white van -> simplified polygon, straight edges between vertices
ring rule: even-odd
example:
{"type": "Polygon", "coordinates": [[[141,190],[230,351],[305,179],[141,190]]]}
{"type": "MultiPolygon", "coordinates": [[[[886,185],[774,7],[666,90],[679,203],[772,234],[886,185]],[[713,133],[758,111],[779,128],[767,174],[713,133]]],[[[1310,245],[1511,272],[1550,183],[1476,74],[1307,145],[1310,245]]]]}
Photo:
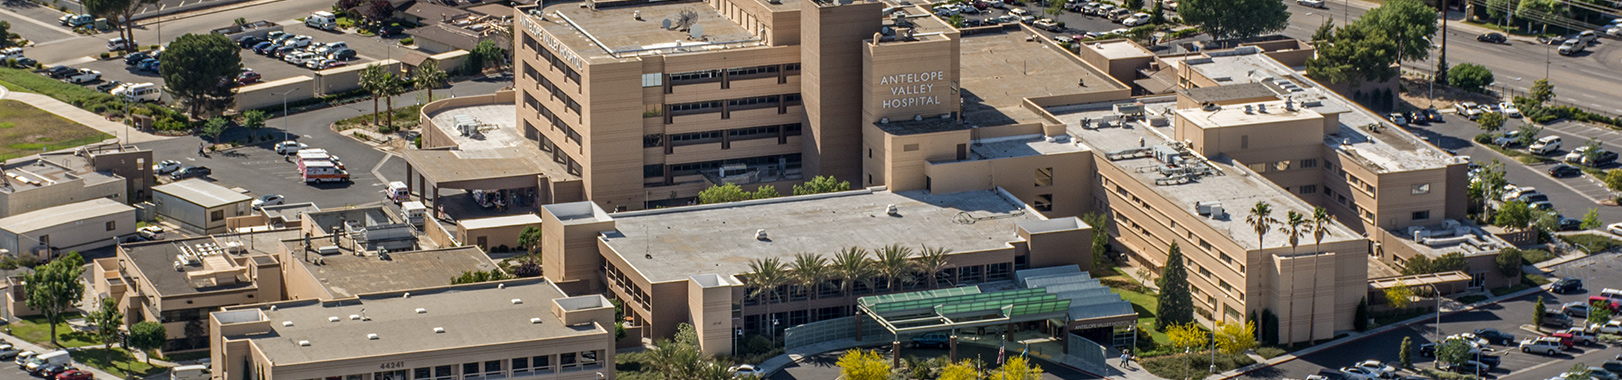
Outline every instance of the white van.
{"type": "Polygon", "coordinates": [[[336,29],[336,18],[333,13],[326,11],[318,11],[313,13],[304,20],[306,25],[315,28],[329,31],[336,29]]]}
{"type": "Polygon", "coordinates": [[[29,361],[24,368],[31,373],[43,367],[51,365],[68,365],[72,361],[68,351],[62,350],[58,350],[40,354],[29,361]]]}
{"type": "Polygon", "coordinates": [[[170,380],[208,380],[210,377],[210,372],[208,367],[204,365],[188,365],[175,367],[170,370],[170,380]]]}
{"type": "Polygon", "coordinates": [[[161,99],[161,89],[152,82],[129,85],[121,88],[119,94],[125,96],[128,101],[132,102],[157,101],[161,99]]]}

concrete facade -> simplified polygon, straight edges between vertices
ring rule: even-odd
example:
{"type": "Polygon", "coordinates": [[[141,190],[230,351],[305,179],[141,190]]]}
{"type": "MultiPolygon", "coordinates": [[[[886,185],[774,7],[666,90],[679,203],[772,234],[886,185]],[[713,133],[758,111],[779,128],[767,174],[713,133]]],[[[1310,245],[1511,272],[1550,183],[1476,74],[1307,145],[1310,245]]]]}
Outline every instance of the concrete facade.
{"type": "Polygon", "coordinates": [[[42,261],[54,257],[53,252],[83,251],[113,245],[122,237],[134,235],[136,226],[136,209],[114,200],[102,198],[39,210],[0,219],[0,249],[15,254],[33,254],[42,261]]]}
{"type": "Polygon", "coordinates": [[[101,144],[83,147],[70,151],[43,154],[12,160],[0,166],[0,172],[6,173],[0,180],[0,218],[98,198],[107,198],[127,204],[149,200],[154,182],[151,167],[154,163],[151,152],[137,147],[114,144],[101,144]]]}
{"type": "Polygon", "coordinates": [[[199,179],[191,179],[154,187],[153,201],[159,215],[195,233],[213,234],[227,232],[227,219],[252,214],[251,205],[252,198],[227,188],[199,179]]]}

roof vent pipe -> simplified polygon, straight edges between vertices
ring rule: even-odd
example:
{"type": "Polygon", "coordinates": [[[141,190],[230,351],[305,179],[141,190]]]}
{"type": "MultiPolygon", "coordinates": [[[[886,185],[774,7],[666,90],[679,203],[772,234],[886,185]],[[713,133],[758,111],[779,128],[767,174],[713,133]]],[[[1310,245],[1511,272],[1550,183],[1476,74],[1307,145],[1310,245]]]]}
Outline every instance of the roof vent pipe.
{"type": "Polygon", "coordinates": [[[768,240],[768,235],[765,229],[758,229],[755,234],[755,239],[758,240],[765,241],[763,240],[768,240]]]}

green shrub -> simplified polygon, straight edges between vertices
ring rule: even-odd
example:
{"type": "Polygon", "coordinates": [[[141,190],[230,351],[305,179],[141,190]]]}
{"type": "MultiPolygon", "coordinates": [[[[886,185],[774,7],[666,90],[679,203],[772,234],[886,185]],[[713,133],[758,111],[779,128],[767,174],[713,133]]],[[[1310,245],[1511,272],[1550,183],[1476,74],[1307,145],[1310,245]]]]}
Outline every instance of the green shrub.
{"type": "Polygon", "coordinates": [[[1255,353],[1265,358],[1271,359],[1282,355],[1286,353],[1284,349],[1276,347],[1263,347],[1255,349],[1255,353]]]}
{"type": "Polygon", "coordinates": [[[1491,144],[1495,136],[1491,133],[1482,133],[1474,136],[1473,141],[1484,144],[1491,144]]]}
{"type": "Polygon", "coordinates": [[[1559,239],[1592,253],[1606,251],[1622,245],[1622,241],[1599,235],[1592,234],[1559,235],[1559,239]]]}
{"type": "MultiPolygon", "coordinates": [[[[1211,364],[1212,355],[1208,352],[1198,352],[1187,354],[1169,355],[1146,359],[1141,362],[1142,367],[1157,376],[1170,379],[1193,378],[1203,378],[1209,374],[1208,369],[1211,364]]],[[[1253,364],[1256,362],[1245,354],[1225,354],[1219,353],[1215,355],[1217,371],[1225,371],[1253,364]]]]}
{"type": "Polygon", "coordinates": [[[403,45],[413,45],[414,43],[414,38],[412,37],[408,37],[401,40],[400,39],[400,43],[403,45]]]}
{"type": "Polygon", "coordinates": [[[103,52],[99,55],[101,59],[107,59],[111,57],[111,53],[109,52],[103,52]]]}
{"type": "Polygon", "coordinates": [[[0,68],[0,82],[9,83],[8,87],[19,88],[53,98],[80,107],[86,107],[96,104],[116,103],[111,95],[83,87],[55,80],[23,70],[17,69],[0,68]]]}

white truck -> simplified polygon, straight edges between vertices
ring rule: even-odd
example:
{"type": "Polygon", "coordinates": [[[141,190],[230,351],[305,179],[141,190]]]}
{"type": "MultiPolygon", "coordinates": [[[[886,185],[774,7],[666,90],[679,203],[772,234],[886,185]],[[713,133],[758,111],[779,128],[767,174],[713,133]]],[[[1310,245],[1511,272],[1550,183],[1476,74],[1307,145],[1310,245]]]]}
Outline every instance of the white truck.
{"type": "Polygon", "coordinates": [[[82,84],[100,80],[101,76],[101,72],[91,69],[82,68],[65,78],[67,82],[75,84],[82,84]]]}
{"type": "Polygon", "coordinates": [[[317,11],[308,16],[304,21],[307,26],[323,30],[331,31],[337,29],[336,20],[336,16],[332,12],[324,11],[317,11]]]}

